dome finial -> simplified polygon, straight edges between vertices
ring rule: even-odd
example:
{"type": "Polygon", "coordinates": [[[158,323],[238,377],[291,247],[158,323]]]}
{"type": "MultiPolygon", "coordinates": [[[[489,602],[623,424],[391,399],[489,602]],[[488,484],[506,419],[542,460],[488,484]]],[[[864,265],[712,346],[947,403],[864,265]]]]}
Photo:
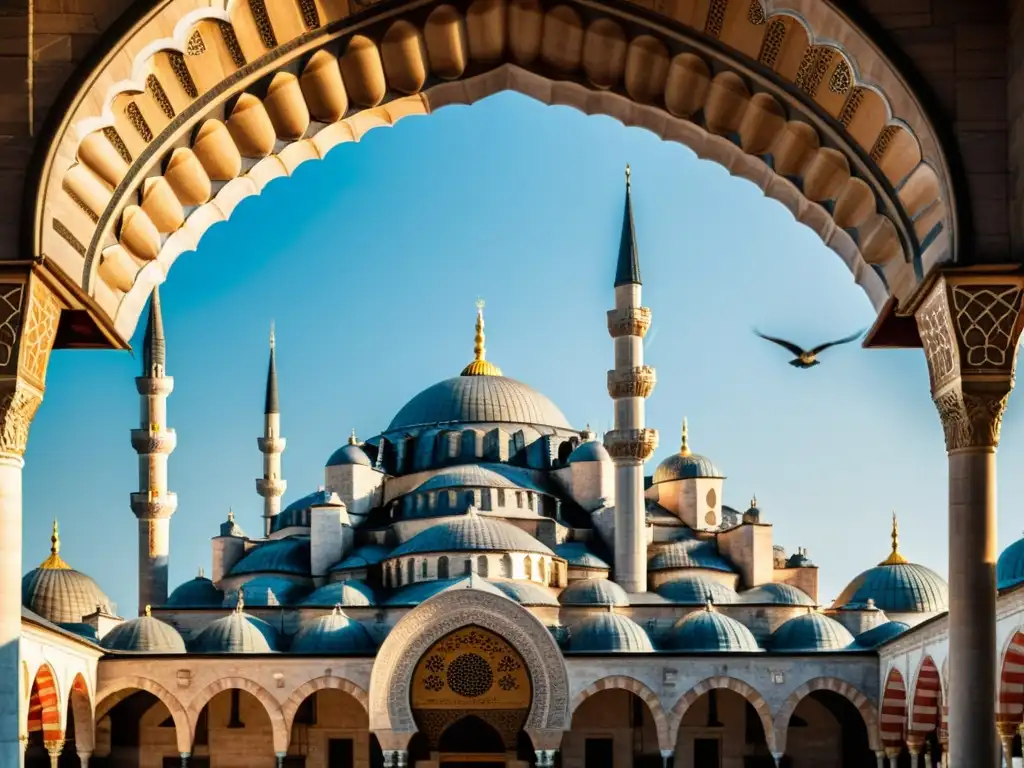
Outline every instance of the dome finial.
{"type": "Polygon", "coordinates": [[[151,617],[151,605],[147,604],[145,607],[144,611],[144,615],[147,617],[151,617]]]}
{"type": "Polygon", "coordinates": [[[681,445],[679,453],[682,456],[689,456],[691,453],[688,443],[688,422],[685,416],[682,423],[681,438],[681,445]]]}
{"type": "Polygon", "coordinates": [[[627,163],[625,167],[625,177],[627,189],[631,184],[631,169],[629,164],[627,163]]]}
{"type": "Polygon", "coordinates": [[[275,324],[272,319],[270,324],[269,341],[269,345],[271,350],[275,349],[276,343],[275,328],[275,324]]]}
{"type": "Polygon", "coordinates": [[[55,517],[52,528],[50,556],[40,565],[40,569],[55,570],[70,570],[70,566],[59,556],[60,548],[59,525],[55,517]]]}
{"type": "Polygon", "coordinates": [[[229,509],[227,516],[227,520],[228,522],[233,523],[235,518],[234,517],[233,509],[230,506],[229,509]]]}
{"type": "Polygon", "coordinates": [[[336,603],[333,608],[332,615],[339,616],[342,612],[342,607],[341,603],[336,603]]]}
{"type": "Polygon", "coordinates": [[[755,492],[752,496],[750,503],[750,506],[752,509],[757,508],[758,504],[757,503],[757,499],[756,494],[755,492]]]}
{"type": "Polygon", "coordinates": [[[892,565],[905,564],[909,561],[899,553],[899,539],[898,522],[896,512],[893,510],[892,519],[892,529],[891,534],[892,550],[888,558],[879,565],[892,565]]]}
{"type": "Polygon", "coordinates": [[[201,565],[198,569],[198,573],[197,578],[201,578],[199,579],[205,578],[205,574],[204,569],[201,565]]]}
{"type": "Polygon", "coordinates": [[[355,428],[352,428],[351,433],[348,440],[348,445],[358,445],[358,440],[355,428]]]}
{"type": "Polygon", "coordinates": [[[235,609],[235,613],[239,614],[243,613],[244,607],[244,600],[243,589],[240,588],[238,592],[238,597],[235,609]]]}
{"type": "Polygon", "coordinates": [[[710,612],[714,611],[714,603],[712,594],[709,591],[706,595],[705,607],[705,611],[710,612]]]}
{"type": "Polygon", "coordinates": [[[475,330],[474,355],[474,360],[462,370],[461,375],[466,376],[484,375],[489,376],[501,376],[502,374],[498,367],[486,361],[486,353],[483,310],[486,302],[479,297],[476,302],[477,314],[475,330]]]}

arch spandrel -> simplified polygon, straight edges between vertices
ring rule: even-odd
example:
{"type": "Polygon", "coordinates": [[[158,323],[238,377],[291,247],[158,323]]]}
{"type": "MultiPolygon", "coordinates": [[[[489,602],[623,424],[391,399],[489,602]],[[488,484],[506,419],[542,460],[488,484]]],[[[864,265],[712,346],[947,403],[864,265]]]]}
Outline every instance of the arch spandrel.
{"type": "Polygon", "coordinates": [[[334,146],[408,114],[426,114],[446,103],[469,103],[498,90],[515,89],[545,101],[603,113],[685,143],[780,200],[843,258],[878,310],[893,296],[906,301],[930,267],[953,257],[956,227],[947,165],[923,109],[889,62],[861,31],[824,0],[683,0],[615,5],[488,0],[450,5],[419,1],[396,7],[336,0],[267,0],[255,14],[245,2],[203,9],[193,0],[165,0],[117,42],[73,98],[44,158],[32,223],[34,253],[45,255],[81,284],[125,339],[132,335],[149,288],[163,280],[177,255],[194,248],[210,224],[228,218],[238,201],[334,146]]]}

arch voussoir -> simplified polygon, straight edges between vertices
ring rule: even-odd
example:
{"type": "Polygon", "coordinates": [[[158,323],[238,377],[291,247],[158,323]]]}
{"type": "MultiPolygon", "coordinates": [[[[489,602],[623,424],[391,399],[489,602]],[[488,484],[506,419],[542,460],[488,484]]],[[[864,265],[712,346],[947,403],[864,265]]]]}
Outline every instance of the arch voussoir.
{"type": "Polygon", "coordinates": [[[574,715],[580,706],[590,697],[604,691],[620,689],[628,691],[640,698],[650,711],[656,727],[660,749],[665,750],[673,750],[674,742],[668,716],[658,695],[645,684],[637,679],[624,675],[610,675],[592,683],[575,697],[572,704],[570,715],[574,715]]]}
{"type": "Polygon", "coordinates": [[[189,713],[180,700],[163,686],[155,681],[141,676],[123,676],[104,681],[96,693],[95,721],[97,722],[109,713],[110,709],[125,698],[125,692],[136,690],[148,692],[166,706],[173,720],[178,751],[182,753],[191,753],[195,721],[190,718],[189,713]]]}
{"type": "Polygon", "coordinates": [[[192,697],[186,709],[191,734],[194,734],[202,709],[218,694],[229,689],[238,689],[250,693],[262,704],[271,724],[274,749],[277,754],[287,752],[290,739],[290,733],[280,704],[262,685],[248,678],[240,677],[224,677],[211,683],[192,697]]]}
{"type": "Polygon", "coordinates": [[[869,747],[873,750],[879,750],[879,722],[877,710],[868,698],[855,686],[841,679],[832,677],[819,677],[805,682],[789,695],[775,716],[774,727],[776,734],[776,748],[783,754],[786,748],[790,720],[797,707],[804,698],[817,691],[829,691],[842,696],[855,706],[863,719],[868,735],[869,747]]]}
{"type": "Polygon", "coordinates": [[[776,749],[776,731],[772,717],[771,708],[764,696],[752,686],[744,681],[730,676],[714,676],[702,680],[681,695],[671,710],[670,731],[673,736],[673,747],[678,738],[679,730],[688,709],[699,699],[711,690],[722,689],[734,692],[746,699],[754,708],[760,719],[769,750],[774,753],[776,749]]]}
{"type": "Polygon", "coordinates": [[[292,725],[297,712],[303,701],[310,696],[322,690],[339,690],[347,694],[357,701],[368,714],[369,702],[367,691],[349,680],[331,675],[312,679],[299,686],[289,697],[282,707],[282,713],[284,720],[286,731],[291,734],[292,725]]]}

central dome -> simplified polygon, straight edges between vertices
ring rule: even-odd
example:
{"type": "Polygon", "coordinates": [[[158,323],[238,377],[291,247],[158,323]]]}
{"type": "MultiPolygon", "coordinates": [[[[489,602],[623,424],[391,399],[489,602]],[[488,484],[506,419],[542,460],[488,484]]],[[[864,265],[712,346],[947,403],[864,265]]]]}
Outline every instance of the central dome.
{"type": "Polygon", "coordinates": [[[523,383],[506,377],[481,375],[465,375],[444,380],[424,390],[410,400],[396,415],[389,426],[388,431],[453,423],[498,422],[537,425],[566,429],[572,428],[558,407],[545,396],[523,383]]]}

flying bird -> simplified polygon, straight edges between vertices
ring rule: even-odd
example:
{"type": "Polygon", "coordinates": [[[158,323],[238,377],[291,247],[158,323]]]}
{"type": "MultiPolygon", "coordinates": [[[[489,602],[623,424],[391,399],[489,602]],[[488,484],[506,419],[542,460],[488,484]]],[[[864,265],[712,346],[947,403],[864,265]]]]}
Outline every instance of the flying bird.
{"type": "Polygon", "coordinates": [[[806,369],[817,365],[821,362],[816,357],[822,352],[828,348],[848,343],[860,338],[863,334],[863,330],[844,338],[824,343],[810,350],[806,350],[788,341],[763,334],[755,329],[755,333],[761,338],[776,344],[788,350],[797,356],[788,363],[796,368],[806,369]]]}

